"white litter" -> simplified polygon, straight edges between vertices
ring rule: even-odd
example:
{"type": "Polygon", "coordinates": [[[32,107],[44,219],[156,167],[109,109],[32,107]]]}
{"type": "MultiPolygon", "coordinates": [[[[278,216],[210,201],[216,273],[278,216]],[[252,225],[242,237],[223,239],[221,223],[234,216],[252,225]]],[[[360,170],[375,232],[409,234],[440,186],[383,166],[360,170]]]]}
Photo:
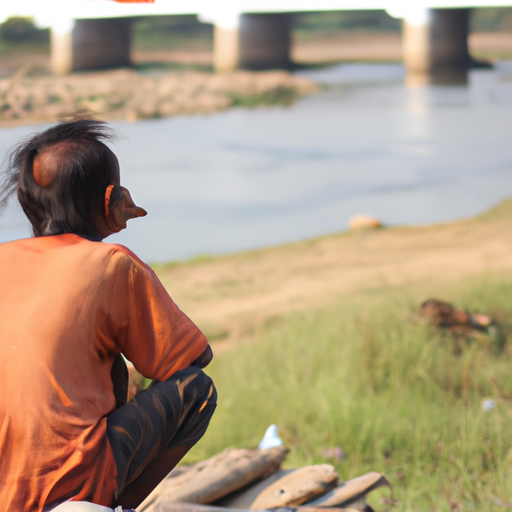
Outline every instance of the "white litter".
{"type": "Polygon", "coordinates": [[[496,404],[495,400],[491,399],[484,399],[482,402],[482,408],[484,411],[488,411],[492,409],[496,406],[496,404]]]}
{"type": "Polygon", "coordinates": [[[258,447],[261,450],[269,449],[275,447],[282,445],[283,441],[278,437],[278,428],[276,424],[271,424],[267,429],[258,447]]]}

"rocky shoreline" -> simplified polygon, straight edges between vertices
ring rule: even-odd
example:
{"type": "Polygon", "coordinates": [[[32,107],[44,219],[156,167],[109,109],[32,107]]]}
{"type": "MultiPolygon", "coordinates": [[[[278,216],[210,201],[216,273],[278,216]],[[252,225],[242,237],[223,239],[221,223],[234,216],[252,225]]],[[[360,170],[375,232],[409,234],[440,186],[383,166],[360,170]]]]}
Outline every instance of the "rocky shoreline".
{"type": "Polygon", "coordinates": [[[253,106],[277,104],[289,104],[301,96],[315,92],[318,88],[315,84],[282,71],[255,72],[241,71],[224,74],[204,73],[192,71],[157,73],[141,73],[128,69],[91,73],[78,73],[62,77],[46,76],[32,77],[28,68],[0,81],[0,126],[7,126],[58,121],[77,111],[87,111],[103,119],[123,119],[132,121],[188,114],[206,114],[236,106],[253,106]]]}

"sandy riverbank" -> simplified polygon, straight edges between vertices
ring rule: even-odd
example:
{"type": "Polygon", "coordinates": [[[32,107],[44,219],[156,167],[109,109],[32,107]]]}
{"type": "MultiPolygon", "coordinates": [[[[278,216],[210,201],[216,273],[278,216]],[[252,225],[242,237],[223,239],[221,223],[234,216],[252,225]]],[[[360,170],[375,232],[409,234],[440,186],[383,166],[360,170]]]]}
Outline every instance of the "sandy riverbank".
{"type": "MultiPolygon", "coordinates": [[[[216,346],[251,337],[267,322],[282,314],[321,307],[341,296],[359,290],[398,286],[408,283],[427,283],[452,282],[487,272],[511,273],[512,269],[512,232],[509,225],[512,212],[512,199],[483,215],[470,220],[424,227],[405,227],[362,232],[348,232],[287,245],[187,263],[157,266],[156,271],[174,299],[213,338],[224,338],[216,346]]],[[[443,291],[433,289],[432,294],[437,295],[443,291]]]]}

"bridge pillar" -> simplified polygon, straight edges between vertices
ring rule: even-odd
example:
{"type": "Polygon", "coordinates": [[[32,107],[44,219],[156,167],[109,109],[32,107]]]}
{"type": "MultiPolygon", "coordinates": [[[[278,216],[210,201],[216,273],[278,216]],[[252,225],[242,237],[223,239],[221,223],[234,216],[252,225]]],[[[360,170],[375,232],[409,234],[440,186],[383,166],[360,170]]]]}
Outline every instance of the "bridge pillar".
{"type": "Polygon", "coordinates": [[[287,13],[274,13],[270,14],[240,14],[238,27],[223,27],[216,25],[214,36],[214,66],[217,71],[226,71],[238,68],[257,70],[281,68],[287,69],[291,67],[290,53],[291,41],[291,16],[287,13]]]}
{"type": "Polygon", "coordinates": [[[233,26],[226,27],[218,25],[214,25],[214,69],[217,71],[231,71],[237,69],[239,66],[240,59],[239,50],[239,26],[233,26]]]}
{"type": "Polygon", "coordinates": [[[427,11],[425,17],[421,21],[404,19],[403,32],[403,47],[404,61],[407,71],[407,80],[409,84],[442,83],[467,83],[467,71],[470,60],[468,49],[468,29],[469,9],[433,9],[427,11]]]}
{"type": "Polygon", "coordinates": [[[73,71],[131,66],[130,50],[131,44],[131,20],[126,18],[110,18],[108,19],[83,19],[77,20],[66,30],[52,29],[51,46],[51,60],[54,73],[63,74],[73,71]]]}
{"type": "Polygon", "coordinates": [[[280,68],[290,68],[291,62],[290,58],[291,38],[291,16],[287,13],[277,13],[273,14],[242,14],[241,18],[239,39],[240,51],[240,67],[253,70],[280,68]]]}

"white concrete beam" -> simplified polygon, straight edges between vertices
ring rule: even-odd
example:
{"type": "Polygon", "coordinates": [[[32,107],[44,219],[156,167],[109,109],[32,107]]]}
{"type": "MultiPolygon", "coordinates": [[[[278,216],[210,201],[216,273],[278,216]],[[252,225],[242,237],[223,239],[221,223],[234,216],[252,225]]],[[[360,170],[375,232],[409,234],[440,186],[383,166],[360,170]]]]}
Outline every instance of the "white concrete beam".
{"type": "Polygon", "coordinates": [[[212,3],[216,9],[229,9],[244,13],[323,11],[393,9],[402,6],[422,6],[428,8],[460,8],[483,7],[501,7],[512,6],[512,0],[224,0],[214,3],[210,0],[188,0],[184,3],[173,0],[157,0],[153,3],[119,3],[107,0],[31,0],[18,0],[14,2],[1,2],[7,4],[0,7],[0,22],[11,16],[35,16],[41,26],[50,26],[57,16],[67,16],[77,19],[177,14],[195,14],[212,11],[212,3]]]}

